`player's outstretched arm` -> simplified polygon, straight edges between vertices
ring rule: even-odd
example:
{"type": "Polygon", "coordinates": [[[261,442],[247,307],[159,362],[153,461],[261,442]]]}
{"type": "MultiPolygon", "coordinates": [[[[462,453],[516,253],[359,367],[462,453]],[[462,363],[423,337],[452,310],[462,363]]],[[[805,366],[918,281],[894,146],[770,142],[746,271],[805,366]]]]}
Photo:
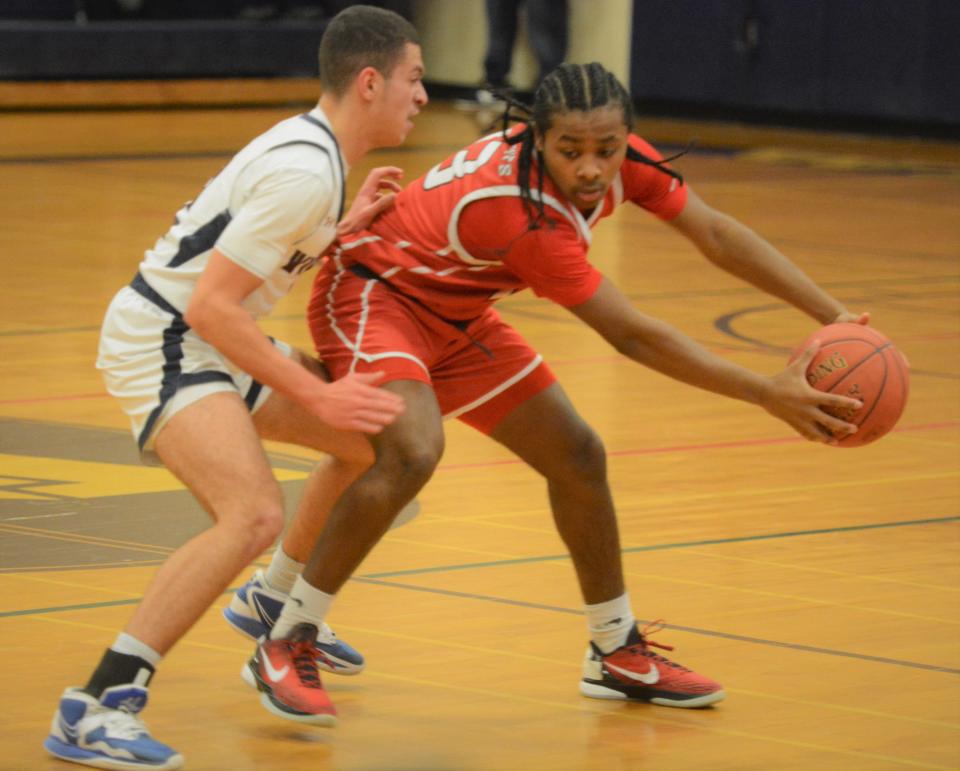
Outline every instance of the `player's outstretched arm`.
{"type": "Polygon", "coordinates": [[[869,314],[851,313],[838,301],[820,287],[788,258],[767,241],[736,219],[709,206],[691,189],[683,212],[669,223],[694,243],[709,260],[719,267],[769,294],[784,300],[823,324],[841,321],[865,324],[869,322],[869,314]]]}
{"type": "Polygon", "coordinates": [[[820,392],[807,383],[804,373],[817,348],[813,347],[783,372],[771,377],[759,374],[712,353],[678,330],[664,322],[639,312],[613,283],[605,278],[591,299],[570,309],[575,315],[593,328],[621,353],[635,361],[679,381],[726,396],[756,404],[787,423],[808,440],[830,443],[836,443],[830,432],[840,436],[857,431],[855,426],[828,413],[825,409],[843,412],[861,407],[858,401],[845,396],[820,392]]]}
{"type": "Polygon", "coordinates": [[[300,403],[334,428],[375,433],[393,421],[404,410],[401,397],[374,386],[380,376],[370,374],[350,376],[334,383],[326,383],[294,360],[285,356],[274,347],[242,304],[243,300],[263,282],[214,248],[185,313],[185,320],[196,332],[235,364],[260,382],[300,403]]]}

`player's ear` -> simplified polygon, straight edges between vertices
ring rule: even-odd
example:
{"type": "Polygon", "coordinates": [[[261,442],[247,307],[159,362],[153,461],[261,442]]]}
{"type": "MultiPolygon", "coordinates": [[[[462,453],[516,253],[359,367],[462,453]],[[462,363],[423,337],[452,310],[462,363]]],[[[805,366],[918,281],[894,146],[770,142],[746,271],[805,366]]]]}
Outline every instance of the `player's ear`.
{"type": "Polygon", "coordinates": [[[361,99],[368,101],[373,99],[379,89],[383,79],[381,74],[374,66],[369,66],[362,69],[358,74],[355,81],[357,92],[361,99]]]}

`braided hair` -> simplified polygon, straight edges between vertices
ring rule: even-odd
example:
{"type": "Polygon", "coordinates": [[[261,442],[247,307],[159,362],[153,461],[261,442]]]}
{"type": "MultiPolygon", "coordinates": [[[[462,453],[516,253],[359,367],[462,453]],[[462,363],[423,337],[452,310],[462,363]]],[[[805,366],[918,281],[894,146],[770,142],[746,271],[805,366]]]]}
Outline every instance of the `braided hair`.
{"type": "MultiPolygon", "coordinates": [[[[509,144],[520,144],[517,179],[522,199],[530,221],[530,228],[535,229],[548,219],[542,198],[543,186],[542,164],[537,168],[536,197],[531,193],[531,177],[535,147],[535,131],[542,136],[552,126],[554,115],[575,111],[589,111],[610,105],[619,105],[622,110],[625,124],[630,131],[633,125],[633,104],[624,87],[615,76],[600,63],[593,62],[588,64],[563,64],[551,71],[541,82],[535,92],[533,106],[520,102],[508,91],[494,90],[495,95],[506,103],[501,122],[505,141],[509,144]],[[512,122],[525,124],[524,129],[511,136],[506,132],[512,122]]],[[[683,183],[683,177],[664,164],[684,154],[686,150],[661,161],[650,158],[628,145],[626,159],[651,166],[683,183]]]]}

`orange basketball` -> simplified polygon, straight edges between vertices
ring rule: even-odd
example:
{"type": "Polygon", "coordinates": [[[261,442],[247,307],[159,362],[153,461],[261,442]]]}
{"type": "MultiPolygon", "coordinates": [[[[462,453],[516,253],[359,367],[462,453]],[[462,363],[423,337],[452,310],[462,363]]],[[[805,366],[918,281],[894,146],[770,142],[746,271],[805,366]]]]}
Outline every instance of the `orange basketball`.
{"type": "Polygon", "coordinates": [[[859,427],[857,433],[839,438],[839,447],[856,447],[871,443],[885,435],[895,426],[905,407],[909,391],[909,367],[906,359],[885,336],[872,327],[851,323],[829,324],[808,337],[796,350],[790,360],[792,362],[818,338],[821,342],[821,347],[808,366],[806,374],[810,385],[821,391],[853,397],[861,401],[864,407],[856,411],[831,413],[859,427]]]}

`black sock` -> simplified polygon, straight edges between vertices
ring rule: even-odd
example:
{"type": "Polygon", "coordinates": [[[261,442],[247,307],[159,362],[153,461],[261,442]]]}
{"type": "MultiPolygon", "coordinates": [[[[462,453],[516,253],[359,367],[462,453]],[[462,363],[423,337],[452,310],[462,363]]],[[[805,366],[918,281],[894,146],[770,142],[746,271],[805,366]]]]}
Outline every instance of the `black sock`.
{"type": "Polygon", "coordinates": [[[145,660],[137,656],[117,652],[111,649],[107,649],[99,665],[83,690],[95,698],[99,699],[104,690],[113,686],[130,684],[136,682],[145,687],[149,684],[155,671],[154,666],[145,660]],[[142,682],[137,680],[143,670],[147,670],[147,674],[142,682]]]}

